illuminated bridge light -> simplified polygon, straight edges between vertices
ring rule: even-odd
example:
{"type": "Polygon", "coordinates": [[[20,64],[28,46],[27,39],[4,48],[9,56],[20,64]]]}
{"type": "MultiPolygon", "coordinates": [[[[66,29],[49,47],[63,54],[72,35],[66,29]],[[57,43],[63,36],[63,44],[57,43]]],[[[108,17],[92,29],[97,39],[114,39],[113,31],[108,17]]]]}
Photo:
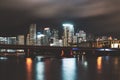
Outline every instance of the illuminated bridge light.
{"type": "Polygon", "coordinates": [[[105,51],[114,51],[111,49],[105,49],[105,51]]]}
{"type": "Polygon", "coordinates": [[[96,50],[100,51],[114,51],[112,49],[104,48],[101,48],[96,50]]]}
{"type": "Polygon", "coordinates": [[[7,60],[9,58],[5,57],[0,57],[0,60],[7,60]]]}
{"type": "Polygon", "coordinates": [[[79,48],[72,48],[72,50],[79,50],[79,48]]]}

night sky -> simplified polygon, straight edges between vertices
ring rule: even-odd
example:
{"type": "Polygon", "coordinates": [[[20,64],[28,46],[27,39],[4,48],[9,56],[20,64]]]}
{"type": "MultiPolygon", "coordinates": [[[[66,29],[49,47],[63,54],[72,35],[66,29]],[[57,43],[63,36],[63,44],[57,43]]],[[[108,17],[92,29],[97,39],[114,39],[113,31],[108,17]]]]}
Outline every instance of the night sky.
{"type": "Polygon", "coordinates": [[[62,28],[62,23],[66,22],[70,22],[74,24],[76,32],[78,29],[82,29],[89,33],[93,33],[97,35],[108,35],[120,36],[120,0],[0,0],[0,35],[10,35],[25,34],[28,32],[28,28],[31,23],[37,23],[38,30],[43,28],[44,27],[58,28],[58,29],[62,28]]]}

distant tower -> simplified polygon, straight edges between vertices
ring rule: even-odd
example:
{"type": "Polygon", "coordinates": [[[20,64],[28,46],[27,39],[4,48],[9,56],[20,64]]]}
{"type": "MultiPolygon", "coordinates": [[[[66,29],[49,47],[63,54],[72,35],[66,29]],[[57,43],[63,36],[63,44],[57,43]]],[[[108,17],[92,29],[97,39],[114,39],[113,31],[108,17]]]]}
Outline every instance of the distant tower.
{"type": "Polygon", "coordinates": [[[30,45],[36,45],[36,24],[31,24],[30,27],[30,32],[29,30],[30,38],[30,45]]]}
{"type": "Polygon", "coordinates": [[[17,42],[16,37],[7,37],[8,39],[8,44],[14,44],[15,46],[16,42],[17,42]]]}
{"type": "Polygon", "coordinates": [[[44,28],[44,36],[45,34],[44,39],[44,45],[49,45],[49,40],[51,36],[50,28],[44,28]]]}
{"type": "Polygon", "coordinates": [[[78,43],[85,42],[86,42],[86,32],[85,32],[82,30],[80,30],[78,34],[77,32],[78,42],[78,43]]]}
{"type": "Polygon", "coordinates": [[[86,37],[87,41],[95,41],[95,36],[93,34],[89,33],[88,33],[86,37]]]}
{"type": "Polygon", "coordinates": [[[18,45],[24,45],[24,39],[25,41],[24,36],[24,35],[18,35],[18,45]]]}
{"type": "Polygon", "coordinates": [[[68,44],[73,42],[74,31],[74,28],[72,24],[63,24],[64,30],[64,34],[63,38],[64,36],[63,44],[64,46],[68,46],[70,45],[68,44]]]}
{"type": "Polygon", "coordinates": [[[43,42],[44,44],[44,40],[43,40],[45,36],[44,34],[41,34],[41,32],[37,32],[37,45],[41,46],[44,45],[43,42]]]}
{"type": "Polygon", "coordinates": [[[53,42],[54,46],[59,46],[60,45],[59,42],[58,30],[54,29],[53,30],[53,42]]]}
{"type": "Polygon", "coordinates": [[[26,43],[26,45],[30,45],[30,34],[27,34],[26,43]]]}
{"type": "Polygon", "coordinates": [[[58,34],[58,30],[54,29],[53,30],[53,37],[57,39],[59,38],[58,34]]]}

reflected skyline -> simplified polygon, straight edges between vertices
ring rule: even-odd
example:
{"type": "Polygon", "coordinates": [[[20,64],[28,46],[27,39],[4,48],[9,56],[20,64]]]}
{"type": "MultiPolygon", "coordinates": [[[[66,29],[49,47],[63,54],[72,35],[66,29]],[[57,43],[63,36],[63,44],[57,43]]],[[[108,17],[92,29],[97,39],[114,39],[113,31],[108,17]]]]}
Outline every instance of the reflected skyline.
{"type": "Polygon", "coordinates": [[[120,60],[120,56],[87,56],[81,55],[83,56],[79,56],[79,58],[60,58],[60,59],[53,57],[44,57],[36,56],[34,59],[30,58],[9,58],[5,60],[0,60],[0,75],[3,77],[0,77],[0,80],[36,80],[119,80],[120,78],[120,60]],[[37,58],[41,58],[43,60],[41,60],[37,58]]]}

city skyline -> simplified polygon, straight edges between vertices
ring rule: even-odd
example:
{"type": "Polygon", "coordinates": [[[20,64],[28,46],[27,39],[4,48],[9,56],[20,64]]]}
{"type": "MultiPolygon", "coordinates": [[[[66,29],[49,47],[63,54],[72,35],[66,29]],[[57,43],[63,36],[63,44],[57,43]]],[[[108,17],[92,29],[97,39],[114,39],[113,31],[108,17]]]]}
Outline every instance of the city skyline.
{"type": "MultiPolygon", "coordinates": [[[[56,29],[59,31],[59,36],[60,38],[62,34],[63,35],[64,28],[63,27],[63,23],[69,23],[74,25],[74,27],[75,33],[79,31],[80,30],[84,30],[87,34],[91,34],[95,36],[96,37],[100,37],[105,36],[109,37],[112,36],[114,38],[120,39],[120,34],[117,32],[106,32],[100,33],[102,32],[95,33],[93,30],[93,32],[89,30],[88,30],[87,26],[83,25],[82,24],[79,28],[78,26],[80,25],[76,25],[75,22],[70,21],[66,21],[64,22],[60,22],[62,23],[58,25],[60,26],[56,27],[55,24],[53,27],[51,23],[50,27],[48,24],[41,24],[43,23],[39,24],[38,22],[32,24],[36,24],[37,28],[36,32],[43,32],[44,28],[49,27],[51,30],[56,29]]],[[[20,28],[16,29],[12,29],[13,32],[9,32],[10,29],[8,29],[7,28],[8,32],[0,32],[1,33],[0,36],[3,37],[1,36],[6,37],[12,36],[10,37],[14,36],[23,35],[27,36],[27,35],[29,31],[29,27],[31,24],[27,25],[26,27],[19,29],[20,28]]]]}
{"type": "Polygon", "coordinates": [[[85,30],[79,30],[79,28],[77,32],[74,31],[74,25],[71,23],[64,23],[62,24],[63,28],[63,34],[61,35],[59,35],[59,30],[55,29],[50,29],[50,27],[46,27],[42,30],[37,31],[37,25],[35,24],[30,24],[29,28],[29,32],[26,35],[28,36],[22,35],[20,35],[20,34],[15,37],[16,36],[11,37],[7,36],[8,37],[4,37],[0,36],[0,43],[3,44],[20,45],[29,45],[36,46],[34,45],[41,46],[54,46],[67,47],[71,46],[72,47],[98,47],[96,48],[102,47],[119,48],[120,44],[119,45],[120,40],[117,38],[115,38],[111,36],[97,36],[97,37],[92,34],[89,34],[84,31],[85,30]]]}

